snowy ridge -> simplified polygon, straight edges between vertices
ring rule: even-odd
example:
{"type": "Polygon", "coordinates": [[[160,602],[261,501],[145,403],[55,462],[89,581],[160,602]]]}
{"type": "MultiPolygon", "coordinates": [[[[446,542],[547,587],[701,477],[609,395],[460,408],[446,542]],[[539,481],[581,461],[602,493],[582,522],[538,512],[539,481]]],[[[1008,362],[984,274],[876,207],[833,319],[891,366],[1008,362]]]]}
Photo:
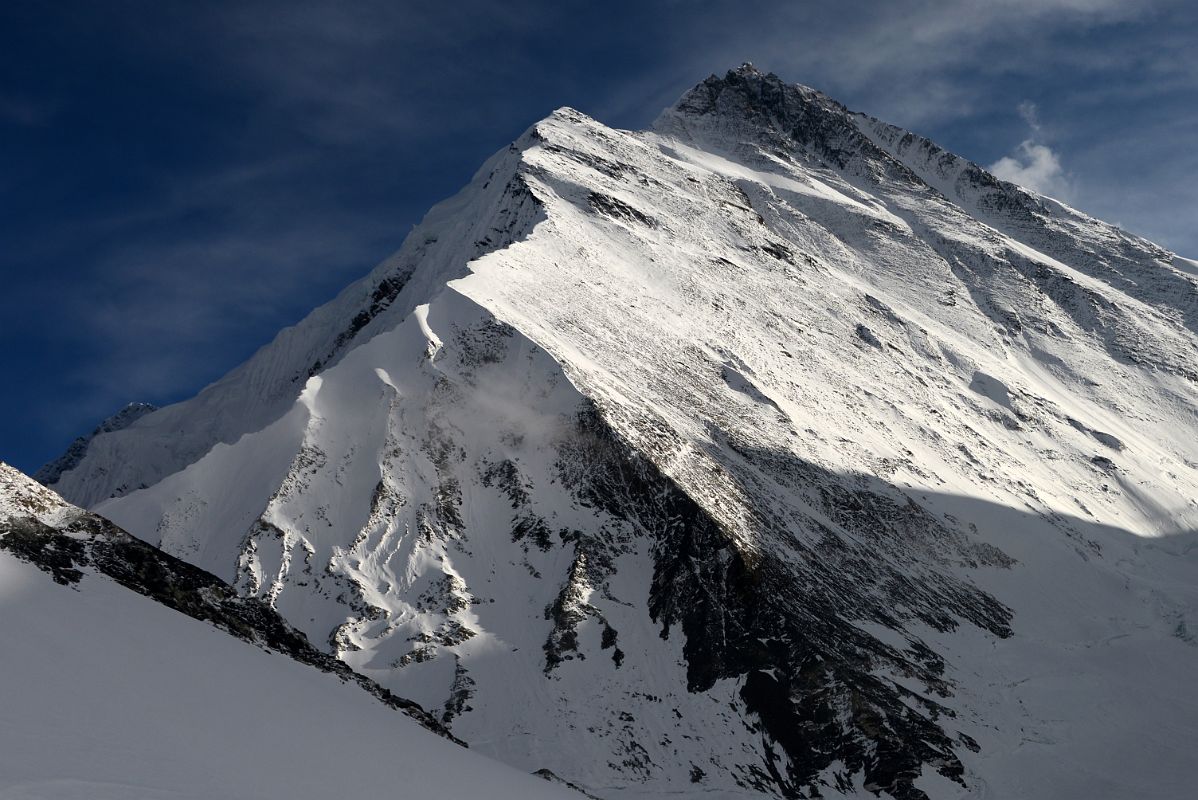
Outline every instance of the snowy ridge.
{"type": "Polygon", "coordinates": [[[1066,264],[1071,271],[1095,278],[1144,303],[1150,313],[1168,315],[1192,331],[1198,331],[1198,280],[1184,269],[1184,259],[1176,259],[1160,246],[1084,214],[1052,198],[1044,197],[995,178],[977,165],[945,151],[931,141],[862,114],[854,114],[854,120],[870,139],[914,171],[921,179],[980,220],[1066,264]]]}
{"type": "Polygon", "coordinates": [[[293,327],[286,328],[245,363],[189,400],[138,418],[125,429],[104,432],[90,440],[86,456],[62,472],[48,464],[39,474],[56,490],[84,507],[151,484],[195,461],[215,445],[232,443],[244,434],[276,420],[289,407],[307,378],[338,361],[352,346],[401,321],[441,283],[461,273],[467,261],[489,250],[504,247],[531,229],[539,214],[519,175],[519,151],[527,142],[520,140],[485,163],[465,192],[434,207],[405,241],[400,251],[293,327]]]}
{"type": "MultiPolygon", "coordinates": [[[[1180,798],[1198,707],[1188,677],[1198,665],[1195,531],[1198,527],[1198,412],[1188,261],[974,170],[844,109],[822,95],[745,67],[701,83],[646,132],[615,131],[569,108],[557,111],[492,160],[459,197],[437,208],[404,246],[410,274],[393,304],[266,407],[242,409],[225,380],[206,390],[215,419],[193,400],[96,439],[80,467],[61,480],[98,501],[97,512],[262,599],[357,671],[422,704],[475,748],[529,771],[547,769],[601,797],[827,795],[1080,797],[1137,793],[1180,798]],[[156,420],[171,419],[194,444],[223,424],[243,433],[169,463],[157,457],[156,420]],[[104,501],[116,470],[121,484],[147,487],[104,501]]],[[[276,341],[255,362],[307,363],[276,341]]]]}
{"type": "Polygon", "coordinates": [[[41,523],[53,527],[59,527],[67,524],[85,512],[62,499],[59,495],[43,486],[7,464],[0,462],[0,523],[21,517],[31,517],[41,523]]]}

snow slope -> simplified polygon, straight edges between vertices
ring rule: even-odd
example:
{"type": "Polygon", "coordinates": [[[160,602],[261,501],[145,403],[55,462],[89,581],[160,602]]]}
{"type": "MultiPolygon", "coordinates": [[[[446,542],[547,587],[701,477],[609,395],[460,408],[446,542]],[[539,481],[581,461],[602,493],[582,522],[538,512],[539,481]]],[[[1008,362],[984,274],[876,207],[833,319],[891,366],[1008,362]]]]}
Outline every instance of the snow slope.
{"type": "Polygon", "coordinates": [[[4,687],[0,713],[0,796],[3,800],[196,798],[461,797],[559,798],[580,796],[485,758],[428,731],[354,684],[236,638],[210,624],[189,618],[89,568],[65,585],[8,546],[29,518],[63,526],[74,542],[118,534],[92,531],[89,518],[6,465],[0,464],[0,624],[5,644],[0,653],[4,687]]]}
{"type": "Polygon", "coordinates": [[[557,111],[491,160],[460,195],[437,208],[366,282],[403,281],[393,300],[347,340],[331,336],[346,306],[327,305],[200,396],[98,437],[57,486],[137,534],[260,597],[357,671],[429,708],[472,746],[528,771],[546,767],[603,797],[824,794],[959,797],[1186,796],[1187,757],[1198,737],[1194,692],[1198,506],[1198,280],[1184,258],[1000,180],[933,144],[747,66],[699,84],[645,132],[615,131],[569,108],[557,111]],[[245,402],[242,383],[268,367],[280,376],[245,402]]]}

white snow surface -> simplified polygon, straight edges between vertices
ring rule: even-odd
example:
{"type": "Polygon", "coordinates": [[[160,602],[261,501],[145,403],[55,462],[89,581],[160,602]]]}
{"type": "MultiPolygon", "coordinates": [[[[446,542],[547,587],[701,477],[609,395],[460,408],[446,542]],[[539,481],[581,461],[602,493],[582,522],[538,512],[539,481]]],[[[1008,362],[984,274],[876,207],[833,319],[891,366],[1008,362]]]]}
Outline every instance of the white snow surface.
{"type": "MultiPolygon", "coordinates": [[[[214,798],[321,800],[332,797],[416,798],[576,798],[581,796],[477,754],[425,730],[403,714],[383,705],[356,685],[252,645],[159,604],[89,570],[77,586],[59,586],[36,567],[0,551],[0,677],[0,798],[7,800],[207,800],[214,798]]],[[[23,516],[52,504],[61,510],[73,508],[6,465],[0,463],[0,519],[23,516]]]]}
{"type": "MultiPolygon", "coordinates": [[[[758,796],[745,776],[768,756],[733,678],[690,692],[681,630],[664,640],[646,605],[657,555],[642,531],[579,497],[561,478],[584,402],[723,527],[741,552],[784,561],[796,557],[763,537],[756,523],[761,508],[800,512],[860,544],[868,533],[823,516],[804,495],[778,482],[752,452],[807,465],[845,486],[876,485],[895,502],[916,504],[953,531],[959,555],[886,540],[877,553],[921,582],[924,568],[986,591],[1013,613],[1009,638],[966,623],[942,632],[912,619],[855,621],[879,641],[924,644],[944,659],[952,730],[976,740],[979,750],[961,747],[964,787],[927,768],[915,784],[933,797],[1190,797],[1189,761],[1198,738],[1198,384],[1198,280],[1193,263],[1063,205],[1002,182],[925,140],[840,107],[803,86],[770,106],[771,80],[745,67],[731,84],[703,83],[645,133],[613,130],[569,108],[557,111],[487,163],[463,193],[433,210],[394,258],[194,399],[97,438],[57,488],[136,534],[270,601],[286,618],[367,676],[437,712],[474,748],[528,771],[546,767],[601,796],[758,796]],[[332,340],[372,285],[401,272],[407,283],[386,309],[339,347],[332,340]],[[572,616],[578,645],[552,664],[547,645],[561,632],[550,608],[572,616]],[[611,566],[597,570],[569,532],[600,531],[611,566]],[[1007,567],[962,556],[986,545],[1015,561],[1007,567]],[[604,641],[605,626],[617,631],[622,664],[604,641]]],[[[345,719],[347,747],[378,748],[375,729],[345,719]]],[[[850,769],[838,785],[831,769],[824,791],[873,797],[850,769]]],[[[810,546],[817,534],[796,522],[787,535],[810,546]]],[[[893,673],[886,678],[928,697],[932,689],[893,673]]]]}
{"type": "Polygon", "coordinates": [[[83,511],[67,502],[55,492],[30,479],[18,470],[0,461],[0,520],[7,520],[16,517],[32,517],[52,527],[57,527],[65,524],[83,511]]]}

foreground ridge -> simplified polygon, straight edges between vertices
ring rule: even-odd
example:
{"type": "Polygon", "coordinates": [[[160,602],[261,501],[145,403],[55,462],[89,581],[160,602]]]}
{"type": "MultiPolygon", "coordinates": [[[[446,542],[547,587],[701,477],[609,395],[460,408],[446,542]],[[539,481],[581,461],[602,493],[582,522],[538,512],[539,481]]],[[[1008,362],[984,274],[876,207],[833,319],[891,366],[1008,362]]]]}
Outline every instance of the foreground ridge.
{"type": "Polygon", "coordinates": [[[0,796],[47,798],[200,798],[238,796],[299,800],[329,797],[339,791],[373,797],[401,786],[405,797],[430,800],[444,796],[557,799],[576,795],[469,752],[420,706],[394,695],[320,651],[260,599],[238,597],[225,582],[126,534],[106,520],[71,505],[6,464],[0,463],[0,582],[4,595],[2,672],[10,689],[0,716],[7,734],[0,752],[0,796]],[[346,730],[356,731],[359,740],[346,740],[346,730]]]}
{"type": "Polygon", "coordinates": [[[348,668],[344,663],[312,647],[305,635],[291,626],[268,605],[255,598],[240,597],[220,579],[127,534],[106,519],[71,506],[49,490],[44,489],[7,464],[0,462],[0,549],[38,568],[62,586],[75,586],[89,573],[105,576],[120,585],[201,622],[206,622],[237,638],[359,685],[389,707],[402,711],[425,728],[460,745],[465,745],[417,704],[397,696],[348,668]]]}

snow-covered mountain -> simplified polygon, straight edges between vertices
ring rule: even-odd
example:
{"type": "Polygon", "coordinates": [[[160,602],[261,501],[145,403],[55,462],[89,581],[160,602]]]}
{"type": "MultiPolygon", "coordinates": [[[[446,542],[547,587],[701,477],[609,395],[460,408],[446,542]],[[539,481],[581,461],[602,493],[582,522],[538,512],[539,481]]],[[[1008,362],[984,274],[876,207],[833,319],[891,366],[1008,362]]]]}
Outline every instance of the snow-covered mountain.
{"type": "Polygon", "coordinates": [[[0,796],[7,800],[171,798],[326,798],[334,796],[428,798],[463,797],[557,798],[582,797],[465,750],[419,706],[390,694],[315,647],[260,600],[242,598],[215,577],[131,537],[105,520],[71,505],[7,465],[0,462],[0,626],[5,644],[0,650],[0,670],[5,686],[0,712],[0,796]]]}
{"type": "Polygon", "coordinates": [[[261,599],[359,673],[427,708],[474,748],[526,771],[547,768],[601,797],[799,796],[989,797],[1189,796],[1188,761],[1198,737],[1198,579],[1198,274],[1193,263],[1048,198],[1029,193],[922,139],[747,66],[695,86],[647,132],[615,131],[569,108],[555,112],[487,162],[463,192],[433,209],[397,254],[195,398],[98,435],[53,487],[150,542],[261,599]]]}

